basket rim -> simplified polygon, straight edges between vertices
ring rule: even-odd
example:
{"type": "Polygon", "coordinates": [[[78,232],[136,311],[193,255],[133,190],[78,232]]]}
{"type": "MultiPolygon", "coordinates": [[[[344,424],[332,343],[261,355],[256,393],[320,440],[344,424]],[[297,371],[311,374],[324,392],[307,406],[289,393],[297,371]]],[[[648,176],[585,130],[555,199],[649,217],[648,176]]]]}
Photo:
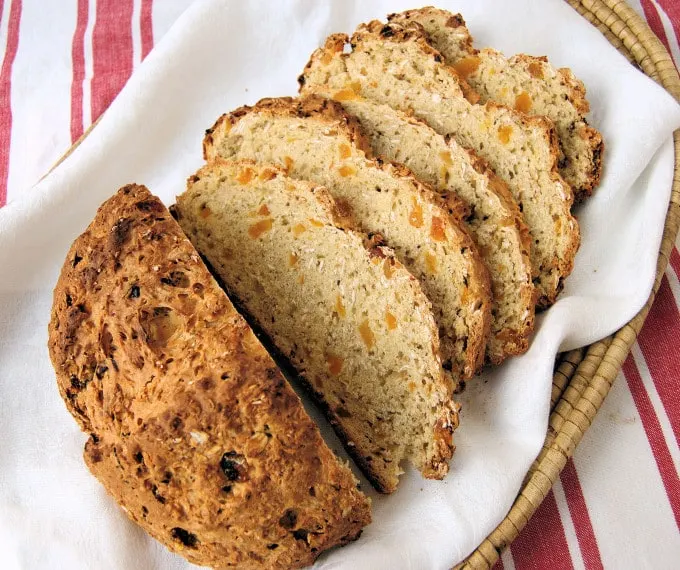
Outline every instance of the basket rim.
{"type": "MultiPolygon", "coordinates": [[[[553,379],[550,421],[543,448],[528,473],[513,506],[500,524],[456,569],[479,570],[490,568],[496,563],[504,549],[508,547],[526,525],[550,490],[589,427],[607,395],[642,327],[660,286],[680,225],[680,130],[674,132],[675,163],[672,191],[664,224],[664,231],[657,261],[655,281],[649,298],[639,313],[615,333],[586,347],[563,354],[558,360],[553,379]]],[[[623,0],[566,0],[570,5],[591,23],[621,52],[633,63],[680,101],[680,78],[669,53],[644,20],[623,0]]]]}

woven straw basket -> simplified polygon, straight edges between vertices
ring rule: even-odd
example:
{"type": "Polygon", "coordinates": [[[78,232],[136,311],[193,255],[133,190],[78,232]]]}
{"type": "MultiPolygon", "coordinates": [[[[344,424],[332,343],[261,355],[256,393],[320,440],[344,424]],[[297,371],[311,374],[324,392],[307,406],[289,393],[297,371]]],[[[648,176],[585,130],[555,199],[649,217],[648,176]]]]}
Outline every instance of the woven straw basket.
{"type": "MultiPolygon", "coordinates": [[[[660,285],[680,226],[680,130],[674,133],[675,153],[675,166],[672,193],[666,218],[662,242],[657,263],[655,283],[649,299],[637,315],[616,333],[593,344],[558,356],[553,379],[549,427],[543,447],[526,476],[521,490],[507,516],[465,561],[456,566],[454,570],[485,570],[491,568],[498,560],[502,551],[517,537],[547,495],[599,410],[641,329],[660,285]]],[[[601,31],[608,40],[636,66],[662,86],[680,101],[680,77],[666,49],[643,20],[622,0],[567,0],[577,11],[601,31]]],[[[96,125],[97,120],[53,167],[64,161],[96,125]]]]}
{"type": "MultiPolygon", "coordinates": [[[[551,413],[547,435],[542,449],[525,478],[523,486],[510,511],[502,522],[456,570],[475,570],[488,569],[496,563],[501,553],[520,533],[546,496],[594,418],[608,393],[644,322],[657,292],[680,226],[680,130],[674,133],[675,153],[675,167],[672,193],[666,218],[662,242],[657,263],[655,284],[649,299],[639,313],[616,333],[587,347],[562,354],[557,359],[552,388],[551,413]]],[[[644,21],[622,0],[567,0],[576,10],[600,30],[610,42],[634,64],[680,100],[680,79],[668,52],[644,21]]]]}

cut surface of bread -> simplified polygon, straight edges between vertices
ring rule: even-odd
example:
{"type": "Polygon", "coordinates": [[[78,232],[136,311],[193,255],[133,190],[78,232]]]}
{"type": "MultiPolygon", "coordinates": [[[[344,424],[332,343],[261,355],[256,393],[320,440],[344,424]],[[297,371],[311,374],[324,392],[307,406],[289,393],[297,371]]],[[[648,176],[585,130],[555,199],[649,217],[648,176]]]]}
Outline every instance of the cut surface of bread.
{"type": "Polygon", "coordinates": [[[473,39],[461,15],[430,7],[389,15],[389,20],[397,23],[416,22],[423,26],[433,45],[442,55],[448,65],[452,65],[480,96],[480,102],[493,101],[532,115],[546,116],[554,122],[562,152],[559,163],[560,173],[572,187],[578,201],[590,195],[599,183],[604,146],[601,134],[595,129],[589,126],[586,118],[589,108],[584,85],[568,68],[555,69],[545,57],[537,57],[521,54],[508,58],[498,51],[489,48],[478,50],[473,47],[473,39]]]}
{"type": "Polygon", "coordinates": [[[469,205],[470,213],[464,218],[490,272],[493,296],[491,333],[487,347],[487,359],[494,364],[500,364],[507,356],[520,354],[528,348],[528,340],[533,328],[535,303],[529,255],[530,239],[521,214],[505,183],[490,170],[484,161],[452,139],[447,140],[421,121],[386,105],[363,99],[350,99],[342,102],[343,107],[358,120],[376,156],[405,165],[421,180],[429,184],[446,199],[451,194],[457,195],[469,205]]]}
{"type": "Polygon", "coordinates": [[[205,136],[204,147],[205,158],[248,159],[282,166],[291,177],[325,185],[342,210],[349,212],[364,233],[380,235],[412,274],[418,278],[432,304],[439,329],[443,365],[453,373],[455,379],[471,377],[483,363],[490,323],[491,296],[488,272],[474,243],[460,220],[451,215],[448,208],[460,208],[460,199],[445,205],[429,186],[422,184],[403,166],[379,162],[369,158],[370,150],[355,120],[348,116],[338,103],[316,96],[300,99],[281,98],[263,100],[253,107],[244,107],[221,117],[205,136]]]}
{"type": "Polygon", "coordinates": [[[82,429],[90,435],[83,454],[88,467],[133,520],[170,549],[194,563],[215,568],[296,568],[310,565],[323,549],[353,540],[370,520],[370,501],[358,491],[355,476],[331,452],[295,394],[243,318],[235,310],[167,209],[142,186],[128,185],[101,206],[93,222],[71,247],[56,287],[49,331],[49,348],[61,395],[82,429]]]}
{"type": "Polygon", "coordinates": [[[573,196],[570,188],[557,172],[558,141],[550,121],[542,117],[531,117],[496,104],[477,105],[468,100],[476,98],[454,70],[442,63],[442,56],[427,43],[427,36],[420,25],[412,23],[406,27],[374,21],[359,27],[350,41],[345,34],[337,34],[329,37],[324,46],[315,51],[299,80],[303,94],[322,86],[335,90],[334,99],[368,98],[414,114],[441,134],[453,136],[460,144],[476,151],[508,185],[523,214],[532,238],[531,259],[540,306],[544,307],[554,303],[561,288],[563,279],[571,272],[580,237],[578,225],[570,212],[573,196]],[[352,51],[343,53],[348,44],[352,51]]]}
{"type": "Polygon", "coordinates": [[[400,464],[408,460],[427,477],[440,479],[446,474],[453,449],[452,433],[457,424],[457,406],[452,399],[453,384],[440,365],[437,329],[430,305],[418,282],[386,248],[368,243],[368,237],[350,230],[326,189],[286,177],[281,170],[248,162],[212,162],[191,177],[186,192],[177,198],[178,222],[230,291],[296,371],[305,386],[316,396],[348,450],[380,492],[394,492],[402,470],[400,464]]]}

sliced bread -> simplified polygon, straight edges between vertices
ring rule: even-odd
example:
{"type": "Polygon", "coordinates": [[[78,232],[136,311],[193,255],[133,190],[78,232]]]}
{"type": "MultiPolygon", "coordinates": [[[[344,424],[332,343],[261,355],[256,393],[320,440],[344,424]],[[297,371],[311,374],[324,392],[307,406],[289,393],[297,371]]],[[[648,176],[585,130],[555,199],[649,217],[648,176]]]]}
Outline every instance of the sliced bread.
{"type": "Polygon", "coordinates": [[[357,480],[329,449],[298,398],[242,317],[238,314],[166,208],[142,186],[128,185],[101,206],[93,222],[71,247],[56,286],[49,330],[49,349],[60,392],[72,414],[89,437],[83,454],[88,467],[133,520],[171,550],[199,565],[220,568],[296,568],[308,566],[324,549],[356,539],[370,519],[370,501],[357,490],[357,480]]]}
{"type": "MultiPolygon", "coordinates": [[[[369,159],[370,149],[355,119],[347,115],[338,103],[316,96],[300,99],[281,98],[263,100],[253,107],[244,107],[221,117],[207,133],[204,142],[205,158],[247,159],[283,166],[291,177],[325,185],[342,210],[350,212],[364,233],[381,235],[407,269],[419,279],[433,306],[439,328],[443,365],[453,372],[455,379],[471,377],[482,365],[490,326],[491,298],[488,272],[473,241],[459,220],[450,214],[447,207],[428,185],[420,184],[404,166],[369,159]]],[[[460,209],[460,200],[452,199],[448,205],[453,209],[460,209]]]]}
{"type": "Polygon", "coordinates": [[[473,46],[473,39],[461,15],[431,7],[427,7],[390,15],[388,19],[396,23],[417,22],[423,26],[433,45],[443,56],[447,64],[453,66],[480,96],[480,102],[494,101],[532,115],[543,115],[554,121],[562,152],[559,163],[560,173],[572,187],[578,201],[590,195],[599,183],[604,146],[601,134],[595,129],[589,126],[586,117],[589,107],[584,86],[568,68],[555,69],[545,57],[537,57],[521,54],[508,58],[498,51],[491,49],[476,50],[473,46]]]}
{"type": "Polygon", "coordinates": [[[571,272],[580,237],[578,226],[570,211],[573,200],[572,191],[557,171],[558,144],[552,122],[542,117],[530,117],[497,104],[475,105],[475,96],[452,68],[442,63],[442,56],[427,43],[427,37],[421,26],[415,23],[404,26],[374,21],[359,27],[350,41],[346,34],[331,35],[323,47],[315,51],[299,80],[303,94],[324,86],[335,91],[333,98],[340,100],[367,98],[413,113],[441,134],[453,136],[459,143],[476,151],[507,183],[524,216],[532,238],[531,258],[539,306],[546,307],[553,303],[561,289],[563,280],[571,272]],[[346,54],[345,47],[352,48],[346,54]]]}
{"type": "Polygon", "coordinates": [[[287,177],[281,170],[248,162],[213,161],[190,178],[187,191],[177,198],[178,221],[200,253],[206,257],[228,290],[298,373],[300,379],[321,405],[348,450],[377,489],[389,493],[396,489],[403,464],[407,459],[427,477],[440,479],[446,474],[453,449],[452,433],[457,424],[457,406],[452,399],[452,383],[441,367],[437,329],[431,307],[417,280],[395,259],[390,249],[371,244],[366,236],[351,230],[345,217],[324,188],[287,177]]]}
{"type": "Polygon", "coordinates": [[[342,101],[343,108],[356,117],[369,141],[375,155],[407,166],[419,179],[428,183],[446,199],[452,194],[462,198],[470,207],[470,212],[465,221],[490,272],[493,296],[491,333],[487,346],[487,359],[494,364],[499,364],[508,356],[520,354],[528,349],[528,339],[533,329],[535,300],[529,255],[530,237],[518,207],[504,182],[491,171],[484,161],[452,139],[447,140],[421,121],[386,105],[363,99],[354,99],[342,101]]]}

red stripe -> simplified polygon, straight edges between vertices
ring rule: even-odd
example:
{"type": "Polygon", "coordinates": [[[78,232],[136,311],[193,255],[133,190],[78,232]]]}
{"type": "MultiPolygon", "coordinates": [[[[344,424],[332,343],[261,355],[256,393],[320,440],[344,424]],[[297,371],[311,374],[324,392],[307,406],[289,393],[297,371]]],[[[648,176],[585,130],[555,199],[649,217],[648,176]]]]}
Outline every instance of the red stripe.
{"type": "Polygon", "coordinates": [[[661,427],[632,356],[630,354],[623,365],[623,371],[646,433],[647,438],[650,445],[678,527],[680,530],[680,479],[676,471],[668,448],[665,441],[661,427]]]}
{"type": "Polygon", "coordinates": [[[500,556],[496,563],[493,567],[492,570],[504,570],[502,559],[501,560],[500,556]]]}
{"type": "Polygon", "coordinates": [[[580,483],[573,460],[569,459],[560,475],[560,479],[564,490],[567,503],[574,527],[586,570],[603,570],[603,565],[594,531],[580,483]]]}
{"type": "Polygon", "coordinates": [[[97,0],[96,9],[96,20],[93,31],[93,67],[92,90],[92,122],[96,121],[109,105],[122,88],[132,73],[133,65],[132,21],[133,5],[133,0],[97,0]]]}
{"type": "Polygon", "coordinates": [[[671,252],[670,259],[670,263],[676,275],[680,278],[680,255],[676,247],[674,246],[671,252]]]}
{"type": "Polygon", "coordinates": [[[572,570],[573,566],[564,531],[553,492],[551,491],[539,507],[522,532],[512,544],[511,551],[514,561],[517,570],[572,570]]]}
{"type": "MultiPolygon", "coordinates": [[[[6,204],[10,154],[12,123],[11,98],[11,80],[12,68],[18,48],[19,34],[22,6],[21,0],[12,0],[10,8],[6,49],[0,73],[0,207],[6,204]]],[[[0,15],[4,6],[4,1],[0,6],[0,15]]]]}
{"type": "Polygon", "coordinates": [[[659,4],[668,17],[672,24],[679,47],[680,45],[680,2],[677,0],[657,0],[659,4]]]}
{"type": "Polygon", "coordinates": [[[641,0],[641,3],[647,22],[653,31],[666,47],[666,49],[670,51],[670,47],[660,18],[656,8],[650,0],[641,0]]]}
{"type": "Polygon", "coordinates": [[[680,445],[680,391],[678,391],[678,373],[680,369],[680,351],[678,351],[678,331],[680,331],[680,313],[666,276],[664,276],[655,300],[641,332],[638,342],[657,392],[670,422],[677,444],[680,445]]]}
{"type": "Polygon", "coordinates": [[[152,15],[153,9],[153,0],[142,0],[141,9],[140,25],[141,33],[141,40],[142,60],[146,57],[151,50],[154,44],[153,35],[152,15]]]}
{"type": "Polygon", "coordinates": [[[87,25],[88,15],[88,0],[78,0],[76,29],[75,30],[72,42],[72,54],[73,76],[71,90],[71,137],[72,143],[78,140],[82,135],[84,130],[83,119],[83,84],[85,80],[85,67],[84,38],[87,25]]]}

